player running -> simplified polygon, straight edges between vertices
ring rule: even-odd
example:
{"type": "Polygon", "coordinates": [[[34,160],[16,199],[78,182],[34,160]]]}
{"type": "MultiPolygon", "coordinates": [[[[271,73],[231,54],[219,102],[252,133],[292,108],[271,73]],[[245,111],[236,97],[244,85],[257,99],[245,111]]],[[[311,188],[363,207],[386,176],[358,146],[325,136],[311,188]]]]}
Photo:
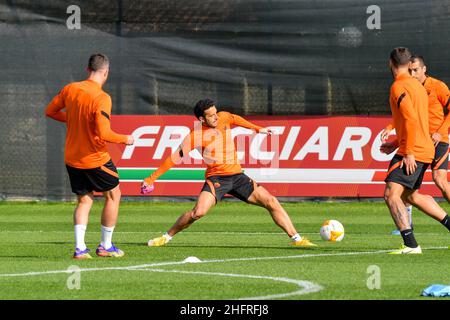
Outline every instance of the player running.
{"type": "Polygon", "coordinates": [[[393,142],[386,142],[381,146],[381,150],[387,153],[392,153],[398,146],[398,151],[390,163],[387,176],[385,180],[386,184],[384,198],[393,219],[402,236],[404,243],[400,249],[390,252],[390,254],[420,254],[422,251],[415,238],[407,218],[407,214],[404,201],[410,203],[444,225],[450,232],[450,218],[431,196],[421,194],[417,191],[421,186],[424,174],[429,164],[434,160],[434,145],[429,133],[428,106],[428,97],[425,88],[415,79],[410,75],[409,70],[411,55],[407,48],[396,48],[390,53],[389,65],[395,80],[391,87],[390,94],[390,106],[392,114],[394,127],[396,128],[397,140],[393,142]]]}
{"type": "Polygon", "coordinates": [[[257,133],[272,134],[270,129],[260,127],[249,122],[239,116],[226,112],[217,112],[215,104],[211,99],[199,100],[194,109],[194,114],[201,123],[201,127],[193,129],[180,146],[176,152],[166,158],[160,167],[150,176],[143,180],[140,192],[144,194],[152,191],[154,182],[164,173],[177,163],[193,149],[197,149],[202,155],[207,168],[205,176],[206,180],[194,208],[180,216],[171,228],[160,237],[149,240],[148,246],[162,246],[168,243],[174,235],[188,227],[197,220],[206,215],[210,208],[223,198],[226,193],[248,203],[266,208],[270,213],[274,222],[292,238],[291,245],[305,247],[317,246],[305,238],[299,235],[293,225],[287,213],[275,197],[271,195],[268,191],[243,173],[237,157],[235,145],[231,135],[231,127],[235,125],[255,130],[257,133]]]}
{"type": "MultiPolygon", "coordinates": [[[[418,80],[425,88],[428,94],[429,131],[435,147],[435,155],[431,166],[433,179],[435,184],[441,192],[443,197],[450,203],[450,186],[447,179],[449,143],[448,134],[450,123],[450,113],[448,113],[450,101],[450,92],[445,83],[426,74],[427,69],[423,56],[412,56],[411,59],[410,69],[412,76],[418,80]]],[[[385,141],[394,127],[393,124],[389,124],[383,131],[380,138],[385,141]]],[[[407,208],[411,226],[412,224],[412,209],[411,205],[407,204],[407,208]]],[[[394,230],[392,234],[397,234],[398,230],[394,230]]]]}
{"type": "Polygon", "coordinates": [[[104,54],[94,54],[89,58],[88,69],[89,75],[87,80],[68,84],[53,99],[46,109],[46,115],[58,121],[65,122],[67,126],[67,131],[65,149],[65,162],[71,185],[72,190],[77,196],[77,204],[74,214],[75,248],[74,259],[92,259],[84,240],[90,211],[94,200],[93,191],[102,192],[105,200],[101,221],[101,242],[96,251],[97,255],[101,257],[121,257],[125,254],[112,243],[112,235],[117,221],[121,194],[119,187],[119,180],[117,170],[111,159],[106,147],[106,142],[119,143],[130,145],[134,142],[132,135],[120,135],[112,131],[110,127],[110,117],[112,105],[110,96],[101,89],[108,77],[109,71],[109,60],[104,54]]]}

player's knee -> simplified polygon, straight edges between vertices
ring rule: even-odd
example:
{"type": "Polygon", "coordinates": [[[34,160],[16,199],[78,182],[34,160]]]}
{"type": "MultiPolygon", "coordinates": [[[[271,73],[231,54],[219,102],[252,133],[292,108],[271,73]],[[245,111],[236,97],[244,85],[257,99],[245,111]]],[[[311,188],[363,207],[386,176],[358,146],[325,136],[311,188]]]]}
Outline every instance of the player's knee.
{"type": "Polygon", "coordinates": [[[402,199],[402,197],[391,190],[390,189],[386,189],[384,193],[384,199],[385,201],[388,205],[393,202],[397,200],[397,198],[399,198],[403,201],[406,199],[402,199]]]}
{"type": "Polygon", "coordinates": [[[434,176],[433,179],[437,187],[442,191],[446,191],[447,185],[448,183],[446,178],[438,176],[434,176]]]}
{"type": "Polygon", "coordinates": [[[93,199],[88,193],[87,195],[79,196],[78,199],[78,203],[84,205],[92,205],[93,201],[93,199]]]}
{"type": "Polygon", "coordinates": [[[119,187],[114,188],[114,189],[104,193],[105,200],[108,201],[120,201],[121,195],[121,191],[119,187]]]}
{"type": "Polygon", "coordinates": [[[268,209],[275,209],[279,208],[280,205],[279,202],[276,197],[272,196],[270,196],[266,199],[265,203],[265,207],[268,209]]]}
{"type": "Polygon", "coordinates": [[[204,209],[199,207],[196,207],[192,212],[191,217],[192,219],[197,220],[201,218],[206,215],[207,211],[207,210],[204,209]]]}

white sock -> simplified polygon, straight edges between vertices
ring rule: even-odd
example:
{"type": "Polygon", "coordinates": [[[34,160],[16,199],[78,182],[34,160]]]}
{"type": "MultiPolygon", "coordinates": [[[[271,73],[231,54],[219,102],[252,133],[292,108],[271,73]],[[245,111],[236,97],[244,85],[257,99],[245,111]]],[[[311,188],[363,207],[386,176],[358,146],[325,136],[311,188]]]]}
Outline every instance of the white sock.
{"type": "Polygon", "coordinates": [[[412,205],[408,205],[410,206],[406,206],[406,209],[408,213],[409,221],[410,225],[412,225],[412,205]]]}
{"type": "Polygon", "coordinates": [[[75,238],[75,247],[81,250],[85,250],[87,248],[85,242],[85,234],[87,227],[86,225],[85,225],[78,224],[74,226],[75,238]]]}
{"type": "Polygon", "coordinates": [[[163,237],[165,237],[166,238],[168,242],[173,238],[169,235],[168,234],[166,231],[163,235],[163,237]]]}
{"type": "Polygon", "coordinates": [[[101,228],[101,243],[100,243],[103,247],[103,248],[107,249],[111,248],[112,244],[112,237],[115,226],[110,227],[106,227],[102,225],[101,228]]]}
{"type": "Polygon", "coordinates": [[[295,242],[299,241],[303,238],[297,233],[295,235],[290,238],[295,242]]]}

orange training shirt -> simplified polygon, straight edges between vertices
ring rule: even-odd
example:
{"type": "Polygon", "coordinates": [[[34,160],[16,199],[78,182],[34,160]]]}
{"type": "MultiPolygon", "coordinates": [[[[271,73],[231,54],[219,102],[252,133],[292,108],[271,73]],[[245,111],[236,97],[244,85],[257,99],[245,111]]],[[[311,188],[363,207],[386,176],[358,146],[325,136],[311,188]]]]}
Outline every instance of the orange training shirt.
{"type": "Polygon", "coordinates": [[[419,81],[408,74],[401,74],[395,78],[395,80],[391,87],[390,94],[390,105],[393,118],[393,123],[396,131],[399,147],[397,154],[404,156],[410,154],[414,155],[416,161],[427,163],[431,163],[434,157],[435,148],[430,136],[428,113],[428,96],[426,91],[419,81]]]}
{"type": "MultiPolygon", "coordinates": [[[[428,94],[429,129],[431,134],[438,132],[442,137],[442,142],[449,143],[448,134],[448,130],[450,126],[450,112],[445,116],[445,109],[448,109],[450,105],[450,92],[445,83],[437,79],[428,76],[423,84],[428,94]]],[[[394,127],[391,122],[385,129],[391,131],[394,127]]]]}
{"type": "Polygon", "coordinates": [[[54,97],[50,104],[46,107],[46,115],[54,119],[62,122],[66,122],[67,128],[65,151],[65,163],[72,167],[83,169],[87,169],[100,167],[111,159],[106,147],[106,142],[121,143],[126,143],[127,136],[114,133],[110,127],[110,117],[112,105],[110,96],[102,90],[101,85],[94,81],[90,80],[71,83],[65,86],[58,95],[54,97]],[[67,112],[62,112],[63,108],[67,112]]]}
{"type": "Polygon", "coordinates": [[[178,150],[174,153],[166,158],[160,167],[149,177],[145,179],[145,182],[150,185],[173,166],[180,161],[182,157],[188,154],[191,150],[196,149],[200,152],[207,167],[205,178],[217,175],[231,175],[241,173],[242,169],[238,160],[234,142],[231,135],[231,127],[234,125],[256,130],[258,132],[262,127],[253,124],[239,116],[226,112],[218,112],[218,126],[214,128],[202,125],[201,128],[196,128],[186,137],[178,150]]]}
{"type": "Polygon", "coordinates": [[[446,108],[448,112],[450,100],[450,92],[448,88],[445,83],[437,79],[428,76],[423,84],[428,94],[428,98],[429,118],[430,134],[437,133],[435,132],[442,134],[442,142],[449,143],[448,134],[450,123],[450,112],[446,116],[444,112],[446,108]]]}

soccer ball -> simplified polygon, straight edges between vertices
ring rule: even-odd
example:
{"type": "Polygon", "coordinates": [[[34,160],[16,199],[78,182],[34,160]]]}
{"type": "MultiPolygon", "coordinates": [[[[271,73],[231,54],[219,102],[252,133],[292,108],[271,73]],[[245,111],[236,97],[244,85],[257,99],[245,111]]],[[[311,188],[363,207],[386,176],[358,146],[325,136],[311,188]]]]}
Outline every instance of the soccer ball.
{"type": "Polygon", "coordinates": [[[328,220],[326,221],[325,221],[320,229],[320,234],[323,240],[327,241],[336,242],[341,241],[344,237],[344,228],[342,224],[338,221],[336,220],[328,220]]]}

